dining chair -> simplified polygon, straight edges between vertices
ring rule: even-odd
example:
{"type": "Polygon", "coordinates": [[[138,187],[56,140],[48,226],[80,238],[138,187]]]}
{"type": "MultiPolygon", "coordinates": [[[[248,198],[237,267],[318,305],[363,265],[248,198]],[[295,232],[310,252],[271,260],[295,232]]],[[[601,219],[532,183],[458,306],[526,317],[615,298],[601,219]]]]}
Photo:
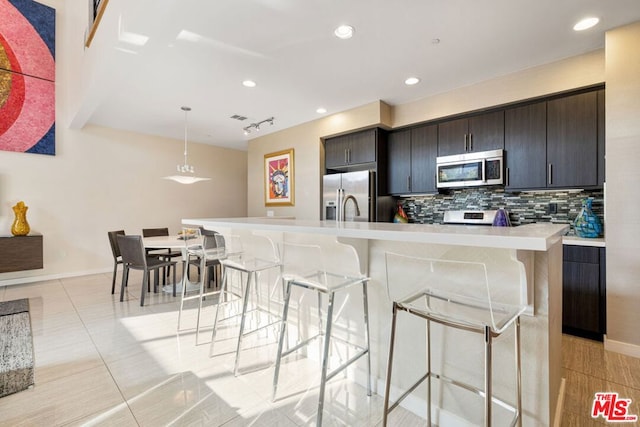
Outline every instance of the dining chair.
{"type": "MultiPolygon", "coordinates": [[[[179,257],[183,256],[181,251],[175,251],[171,249],[146,249],[146,254],[158,257],[168,262],[172,258],[179,257]]],[[[146,237],[169,236],[169,229],[165,227],[166,228],[142,228],[142,236],[146,237]]],[[[168,278],[171,271],[163,269],[163,285],[165,282],[166,278],[168,278]]]]}
{"type": "Polygon", "coordinates": [[[117,235],[125,235],[125,230],[118,230],[116,231],[109,231],[108,236],[111,249],[114,260],[114,267],[112,281],[112,285],[111,294],[114,294],[115,290],[115,285],[118,265],[122,263],[122,259],[117,239],[117,235]]]}
{"type": "MultiPolygon", "coordinates": [[[[121,253],[123,266],[123,278],[121,286],[120,301],[123,301],[125,287],[127,286],[129,271],[130,269],[143,270],[143,282],[141,292],[140,305],[144,307],[144,300],[147,289],[149,278],[149,272],[152,270],[158,271],[168,267],[173,267],[173,296],[176,297],[176,262],[146,255],[141,235],[118,235],[117,238],[118,245],[121,253]]],[[[157,291],[157,282],[154,290],[157,291]]]]}

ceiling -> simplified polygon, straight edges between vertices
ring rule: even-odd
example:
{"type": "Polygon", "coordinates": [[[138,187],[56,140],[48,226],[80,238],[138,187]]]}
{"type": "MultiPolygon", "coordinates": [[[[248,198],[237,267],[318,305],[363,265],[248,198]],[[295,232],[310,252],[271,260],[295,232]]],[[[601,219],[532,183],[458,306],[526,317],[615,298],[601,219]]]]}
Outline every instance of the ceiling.
{"type": "Polygon", "coordinates": [[[179,0],[110,0],[88,53],[96,59],[91,80],[77,116],[87,123],[183,140],[184,134],[183,104],[193,109],[188,115],[188,141],[246,150],[248,140],[258,135],[273,132],[379,100],[395,105],[604,47],[606,30],[640,20],[640,0],[365,0],[179,0]],[[598,26],[578,33],[572,30],[574,23],[587,16],[600,17],[598,26]],[[332,31],[341,23],[355,27],[355,35],[346,41],[336,38],[332,31]],[[274,116],[274,125],[262,124],[260,133],[243,134],[243,127],[274,116]],[[404,80],[413,75],[422,80],[414,86],[404,85],[404,80]],[[256,87],[248,88],[241,85],[246,78],[256,82],[256,87]],[[246,116],[245,121],[232,120],[233,115],[246,116]],[[328,110],[323,115],[315,112],[320,106],[328,110]]]}

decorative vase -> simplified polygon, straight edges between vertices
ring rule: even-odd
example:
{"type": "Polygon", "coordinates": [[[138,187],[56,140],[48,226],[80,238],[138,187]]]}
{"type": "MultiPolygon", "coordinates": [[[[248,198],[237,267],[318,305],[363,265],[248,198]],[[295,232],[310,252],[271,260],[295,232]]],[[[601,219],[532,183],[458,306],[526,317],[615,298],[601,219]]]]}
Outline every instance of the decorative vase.
{"type": "Polygon", "coordinates": [[[408,218],[403,208],[401,203],[398,203],[397,207],[397,211],[395,215],[394,214],[393,222],[396,223],[409,223],[408,218]]]}
{"type": "Polygon", "coordinates": [[[28,208],[22,200],[12,207],[15,214],[15,218],[11,228],[11,233],[15,236],[22,236],[27,235],[30,231],[30,227],[27,221],[26,217],[26,213],[28,208]]]}
{"type": "Polygon", "coordinates": [[[511,225],[508,212],[503,208],[499,208],[497,211],[492,225],[498,227],[510,227],[511,225]]]}
{"type": "Polygon", "coordinates": [[[582,205],[582,209],[576,218],[573,223],[576,234],[578,237],[593,238],[599,237],[602,233],[602,225],[597,215],[594,214],[592,210],[592,198],[583,199],[582,205]]]}

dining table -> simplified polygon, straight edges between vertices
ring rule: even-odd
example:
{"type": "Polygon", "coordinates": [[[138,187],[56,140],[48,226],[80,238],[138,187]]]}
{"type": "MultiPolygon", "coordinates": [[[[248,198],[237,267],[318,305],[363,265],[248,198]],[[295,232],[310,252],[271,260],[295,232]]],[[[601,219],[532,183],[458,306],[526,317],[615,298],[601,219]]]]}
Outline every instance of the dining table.
{"type": "MultiPolygon", "coordinates": [[[[181,235],[170,235],[168,236],[163,236],[143,237],[143,246],[147,249],[163,249],[180,250],[182,254],[183,268],[183,276],[181,282],[176,284],[176,293],[182,293],[182,288],[186,283],[187,291],[199,290],[199,282],[191,282],[188,277],[188,264],[187,246],[202,245],[202,237],[189,237],[186,239],[181,235]]],[[[163,287],[163,292],[168,293],[173,293],[173,285],[167,285],[163,287]]]]}

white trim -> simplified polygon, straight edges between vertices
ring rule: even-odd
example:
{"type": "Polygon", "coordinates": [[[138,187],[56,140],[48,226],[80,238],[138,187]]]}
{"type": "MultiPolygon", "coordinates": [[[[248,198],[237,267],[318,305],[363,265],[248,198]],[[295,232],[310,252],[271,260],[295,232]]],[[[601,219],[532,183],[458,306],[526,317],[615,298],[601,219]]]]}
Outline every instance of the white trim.
{"type": "Polygon", "coordinates": [[[558,398],[556,406],[555,417],[553,423],[553,427],[561,427],[562,417],[564,406],[565,389],[566,383],[566,379],[563,377],[560,384],[558,398]]]}
{"type": "Polygon", "coordinates": [[[623,354],[634,357],[640,358],[640,345],[632,344],[624,342],[608,339],[606,335],[604,337],[604,346],[605,350],[623,354]]]}
{"type": "Polygon", "coordinates": [[[2,280],[0,280],[0,287],[12,285],[23,284],[67,278],[81,276],[105,273],[112,273],[113,269],[112,268],[107,268],[88,270],[74,272],[62,273],[46,275],[25,277],[2,280]]]}

